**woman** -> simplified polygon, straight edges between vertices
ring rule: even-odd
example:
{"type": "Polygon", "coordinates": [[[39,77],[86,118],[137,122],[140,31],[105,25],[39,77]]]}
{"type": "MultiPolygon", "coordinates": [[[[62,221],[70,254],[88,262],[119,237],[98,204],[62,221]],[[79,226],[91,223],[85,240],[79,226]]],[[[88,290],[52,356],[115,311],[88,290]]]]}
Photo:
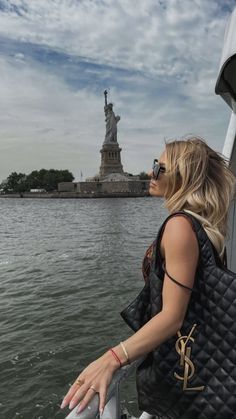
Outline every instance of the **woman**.
{"type": "MultiPolygon", "coordinates": [[[[154,353],[155,349],[175,335],[180,331],[186,315],[196,274],[199,267],[199,244],[192,224],[187,214],[191,214],[200,221],[220,258],[223,260],[225,248],[228,210],[234,194],[235,178],[224,159],[199,138],[190,138],[186,140],[168,142],[158,161],[154,161],[149,190],[150,195],[164,198],[166,207],[171,215],[181,210],[186,212],[168,218],[164,226],[160,240],[158,268],[164,267],[161,294],[161,305],[157,313],[140,322],[142,326],[133,335],[109,350],[82,371],[64,398],[61,407],[62,408],[69,404],[70,410],[79,403],[79,413],[84,409],[97,392],[100,400],[99,409],[102,415],[105,404],[107,389],[116,370],[126,364],[146,355],[148,362],[144,362],[140,372],[138,391],[140,408],[149,412],[148,407],[144,406],[143,399],[151,397],[150,414],[158,414],[158,401],[155,403],[155,391],[160,383],[154,381],[150,386],[153,376],[143,381],[145,371],[155,360],[150,354],[154,353]]],[[[148,279],[150,271],[150,265],[154,250],[158,252],[155,241],[146,253],[143,265],[144,278],[148,279]]],[[[193,340],[190,334],[189,339],[193,340]]]]}

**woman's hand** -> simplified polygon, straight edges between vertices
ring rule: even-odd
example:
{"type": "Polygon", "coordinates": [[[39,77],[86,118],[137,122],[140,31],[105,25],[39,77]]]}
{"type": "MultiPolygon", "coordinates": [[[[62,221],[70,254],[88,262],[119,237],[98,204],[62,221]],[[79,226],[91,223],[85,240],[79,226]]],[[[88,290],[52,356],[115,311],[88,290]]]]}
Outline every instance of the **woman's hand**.
{"type": "Polygon", "coordinates": [[[106,400],[107,390],[110,383],[115,372],[120,366],[119,364],[109,351],[102,356],[87,366],[77,378],[65,396],[62,402],[61,407],[62,409],[69,404],[69,408],[72,409],[80,402],[79,407],[77,411],[79,413],[85,408],[97,392],[99,395],[99,410],[101,415],[105,406],[106,400]]]}

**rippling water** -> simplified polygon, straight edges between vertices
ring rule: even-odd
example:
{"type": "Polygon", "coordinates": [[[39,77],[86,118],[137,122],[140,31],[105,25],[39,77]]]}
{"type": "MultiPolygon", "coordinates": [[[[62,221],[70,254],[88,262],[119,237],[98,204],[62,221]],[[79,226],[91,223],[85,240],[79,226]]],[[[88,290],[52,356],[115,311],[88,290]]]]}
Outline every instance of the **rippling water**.
{"type": "MultiPolygon", "coordinates": [[[[108,348],[128,336],[130,332],[118,313],[132,300],[142,287],[141,262],[145,250],[154,238],[161,223],[167,214],[160,199],[148,198],[123,199],[56,200],[36,199],[0,199],[1,215],[0,268],[1,277],[0,286],[0,315],[1,335],[0,358],[0,419],[62,419],[68,414],[68,410],[60,411],[59,406],[63,396],[82,368],[108,348]]],[[[123,388],[128,409],[136,413],[134,377],[123,388]]]]}

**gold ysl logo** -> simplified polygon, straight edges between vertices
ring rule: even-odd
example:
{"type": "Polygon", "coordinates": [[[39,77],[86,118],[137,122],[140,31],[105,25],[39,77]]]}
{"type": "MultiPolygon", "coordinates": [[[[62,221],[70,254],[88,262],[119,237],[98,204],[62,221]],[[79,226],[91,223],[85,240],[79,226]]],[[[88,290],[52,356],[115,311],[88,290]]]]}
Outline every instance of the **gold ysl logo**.
{"type": "Polygon", "coordinates": [[[188,342],[190,341],[194,343],[194,339],[192,335],[197,325],[195,323],[187,336],[182,336],[179,330],[177,333],[178,337],[178,338],[175,345],[175,348],[177,352],[180,356],[180,366],[184,368],[183,375],[184,376],[181,376],[175,372],[174,375],[178,380],[183,381],[183,391],[200,391],[204,390],[205,386],[193,387],[188,387],[188,382],[193,376],[195,372],[195,367],[192,361],[191,360],[191,347],[187,346],[188,342]]]}

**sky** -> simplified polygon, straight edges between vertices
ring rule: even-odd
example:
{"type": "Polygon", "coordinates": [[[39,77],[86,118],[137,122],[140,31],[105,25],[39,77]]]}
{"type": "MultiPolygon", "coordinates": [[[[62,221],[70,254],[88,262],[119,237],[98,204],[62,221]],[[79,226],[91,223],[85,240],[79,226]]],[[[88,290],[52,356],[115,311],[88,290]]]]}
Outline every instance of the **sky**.
{"type": "Polygon", "coordinates": [[[69,169],[77,181],[93,175],[99,173],[100,161],[100,151],[105,135],[104,104],[104,90],[108,89],[108,101],[113,103],[115,114],[121,117],[118,126],[118,141],[122,151],[121,155],[124,171],[135,174],[150,170],[152,162],[164,150],[164,140],[178,139],[191,134],[203,137],[212,148],[221,152],[230,116],[230,110],[221,98],[214,93],[222,50],[225,27],[230,14],[236,4],[234,0],[11,0],[0,0],[0,182],[14,171],[29,174],[32,170],[49,169],[69,169]]]}

